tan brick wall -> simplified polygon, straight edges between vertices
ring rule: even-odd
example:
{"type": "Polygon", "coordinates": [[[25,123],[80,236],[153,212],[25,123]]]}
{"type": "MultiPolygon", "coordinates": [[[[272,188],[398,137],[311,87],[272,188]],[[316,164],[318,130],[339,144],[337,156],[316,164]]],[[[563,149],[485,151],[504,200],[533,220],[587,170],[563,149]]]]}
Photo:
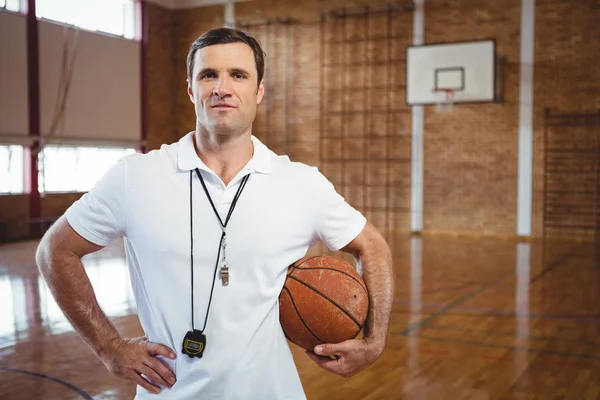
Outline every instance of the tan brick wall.
{"type": "MultiPolygon", "coordinates": [[[[395,230],[408,231],[410,218],[411,114],[404,101],[404,54],[406,46],[412,43],[412,12],[396,13],[392,24],[395,38],[392,47],[394,54],[387,54],[387,49],[372,43],[364,49],[364,19],[347,20],[346,33],[358,39],[353,43],[325,48],[323,62],[336,63],[344,53],[346,62],[354,57],[359,62],[364,53],[372,60],[398,59],[390,78],[381,65],[374,65],[367,72],[359,67],[342,70],[326,67],[321,78],[321,39],[320,12],[343,8],[353,11],[365,6],[376,7],[386,2],[337,0],[325,2],[314,0],[300,2],[269,0],[236,3],[236,20],[241,22],[290,17],[294,24],[255,25],[246,28],[260,40],[267,53],[267,96],[260,108],[254,129],[256,135],[278,153],[286,153],[296,160],[319,166],[346,197],[380,226],[389,221],[395,230]],[[396,110],[387,120],[362,112],[372,107],[386,107],[388,93],[396,110]],[[351,87],[377,82],[389,90],[355,90],[351,87]],[[375,211],[384,204],[395,209],[391,214],[375,211]],[[342,111],[343,106],[355,113],[335,116],[330,111],[342,111]],[[326,99],[326,115],[321,119],[321,99],[326,99]],[[336,140],[336,134],[352,139],[336,140]]],[[[448,42],[494,38],[499,56],[504,58],[503,104],[458,105],[451,115],[436,114],[431,106],[425,112],[424,230],[432,232],[515,235],[517,220],[519,93],[521,1],[434,0],[425,2],[425,43],[448,42]]],[[[543,152],[543,109],[550,107],[565,111],[599,108],[599,69],[593,67],[598,57],[598,7],[592,1],[538,0],[536,11],[533,222],[535,237],[542,234],[543,152]]],[[[223,25],[223,6],[189,10],[155,11],[151,20],[170,26],[174,47],[169,49],[163,27],[150,40],[160,64],[154,77],[172,68],[171,78],[164,78],[151,96],[154,109],[151,138],[156,143],[178,138],[195,127],[194,110],[186,93],[185,59],[190,43],[205,30],[223,25]],[[173,107],[174,113],[161,115],[163,101],[173,107]],[[170,83],[175,90],[169,102],[166,88],[170,83]],[[174,127],[168,136],[162,126],[170,124],[174,127]],[[168,66],[168,56],[160,56],[160,51],[169,53],[173,63],[168,66]]],[[[374,36],[387,25],[373,16],[370,33],[374,36]]],[[[327,31],[324,40],[339,37],[340,21],[330,24],[337,32],[327,31]]]]}
{"type": "MultiPolygon", "coordinates": [[[[536,0],[536,10],[534,100],[534,173],[533,200],[533,234],[540,237],[543,233],[544,155],[544,110],[549,107],[553,113],[566,114],[600,112],[600,69],[597,65],[600,61],[600,6],[597,1],[587,0],[582,1],[560,0],[536,0]]],[[[567,183],[566,190],[581,179],[575,179],[567,183]]],[[[600,126],[588,130],[591,136],[595,130],[597,136],[600,126]]]]}
{"type": "Polygon", "coordinates": [[[436,113],[433,105],[425,108],[424,142],[424,230],[460,233],[475,233],[509,235],[516,233],[518,165],[519,66],[520,58],[520,0],[491,1],[477,0],[465,1],[454,0],[426,2],[425,15],[425,43],[440,43],[472,40],[495,39],[497,54],[505,59],[504,103],[500,104],[492,103],[456,106],[451,114],[436,113]]]}
{"type": "Polygon", "coordinates": [[[172,143],[178,139],[178,132],[175,122],[175,105],[176,93],[173,88],[175,87],[175,42],[176,38],[175,31],[175,12],[152,4],[147,3],[149,23],[147,55],[147,71],[148,97],[147,102],[148,112],[147,119],[148,149],[157,149],[163,144],[172,143]]]}

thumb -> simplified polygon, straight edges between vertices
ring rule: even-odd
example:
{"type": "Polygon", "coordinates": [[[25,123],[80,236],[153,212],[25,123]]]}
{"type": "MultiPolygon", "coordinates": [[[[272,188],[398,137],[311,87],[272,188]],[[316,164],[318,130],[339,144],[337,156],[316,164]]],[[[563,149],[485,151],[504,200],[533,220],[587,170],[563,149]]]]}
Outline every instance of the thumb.
{"type": "Polygon", "coordinates": [[[340,353],[343,351],[343,347],[338,344],[333,344],[328,343],[324,344],[320,344],[314,347],[314,353],[321,356],[330,356],[330,357],[340,353]]]}

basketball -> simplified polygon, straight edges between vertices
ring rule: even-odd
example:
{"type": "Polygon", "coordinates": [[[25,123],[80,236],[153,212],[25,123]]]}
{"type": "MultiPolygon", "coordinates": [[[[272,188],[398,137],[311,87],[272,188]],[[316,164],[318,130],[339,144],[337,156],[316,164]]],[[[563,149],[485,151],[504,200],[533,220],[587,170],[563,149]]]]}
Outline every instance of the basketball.
{"type": "Polygon", "coordinates": [[[367,317],[369,305],[368,290],[361,276],[352,266],[340,259],[329,256],[304,257],[289,267],[285,283],[279,298],[281,326],[288,340],[304,349],[311,350],[319,343],[336,343],[355,338],[361,330],[367,317]]]}

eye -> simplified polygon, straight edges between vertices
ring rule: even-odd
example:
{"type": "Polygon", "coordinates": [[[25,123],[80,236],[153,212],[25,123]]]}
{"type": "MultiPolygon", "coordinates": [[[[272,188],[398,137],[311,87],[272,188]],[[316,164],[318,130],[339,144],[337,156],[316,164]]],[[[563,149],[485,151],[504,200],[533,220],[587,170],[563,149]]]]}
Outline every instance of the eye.
{"type": "Polygon", "coordinates": [[[215,78],[216,76],[217,75],[213,72],[210,72],[203,74],[201,77],[202,80],[215,78]]]}
{"type": "Polygon", "coordinates": [[[232,76],[236,79],[245,79],[245,75],[244,75],[240,73],[236,73],[232,76]]]}

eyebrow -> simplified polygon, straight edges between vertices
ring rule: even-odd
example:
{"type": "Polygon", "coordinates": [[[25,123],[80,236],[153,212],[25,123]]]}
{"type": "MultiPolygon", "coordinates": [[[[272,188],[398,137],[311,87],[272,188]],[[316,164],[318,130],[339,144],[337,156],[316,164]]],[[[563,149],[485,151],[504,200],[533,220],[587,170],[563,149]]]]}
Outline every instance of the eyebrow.
{"type": "Polygon", "coordinates": [[[233,73],[239,73],[247,76],[251,76],[251,73],[243,69],[239,68],[234,68],[230,71],[233,73]]]}
{"type": "Polygon", "coordinates": [[[198,72],[197,76],[202,76],[208,73],[217,73],[215,72],[217,71],[212,68],[205,68],[198,72]]]}
{"type": "MultiPolygon", "coordinates": [[[[251,76],[251,73],[244,69],[240,68],[233,68],[229,71],[232,73],[237,73],[242,74],[247,76],[251,76]]],[[[197,76],[202,76],[209,73],[215,73],[216,75],[217,71],[213,68],[205,68],[200,71],[199,71],[197,76]]]]}

